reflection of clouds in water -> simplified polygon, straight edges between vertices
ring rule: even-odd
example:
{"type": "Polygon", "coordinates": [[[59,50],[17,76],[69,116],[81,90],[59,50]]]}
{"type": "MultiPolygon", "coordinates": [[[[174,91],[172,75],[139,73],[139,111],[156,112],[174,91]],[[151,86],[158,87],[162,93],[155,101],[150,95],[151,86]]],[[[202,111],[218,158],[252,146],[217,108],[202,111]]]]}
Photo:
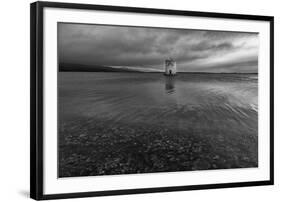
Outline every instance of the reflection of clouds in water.
{"type": "Polygon", "coordinates": [[[202,119],[210,120],[233,119],[243,122],[245,118],[254,120],[257,113],[257,79],[249,79],[252,75],[212,75],[190,74],[180,74],[174,77],[165,77],[163,74],[149,73],[142,74],[138,73],[61,73],[60,81],[63,85],[60,91],[60,117],[71,118],[84,117],[97,118],[114,122],[123,121],[127,123],[135,123],[144,122],[152,124],[175,123],[183,123],[184,128],[188,120],[200,115],[202,119]]]}

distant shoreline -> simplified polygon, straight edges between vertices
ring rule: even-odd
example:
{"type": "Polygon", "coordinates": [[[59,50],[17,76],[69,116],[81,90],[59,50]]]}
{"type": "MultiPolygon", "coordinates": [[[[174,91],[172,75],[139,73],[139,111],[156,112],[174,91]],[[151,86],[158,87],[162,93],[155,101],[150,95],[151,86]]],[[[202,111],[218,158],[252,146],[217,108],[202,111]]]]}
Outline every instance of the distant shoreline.
{"type": "MultiPolygon", "coordinates": [[[[94,70],[88,71],[82,71],[74,70],[76,71],[70,70],[61,70],[58,72],[89,72],[102,73],[100,72],[107,73],[142,73],[140,74],[145,73],[143,74],[150,73],[158,74],[162,74],[165,72],[150,72],[134,71],[92,71],[94,70]]],[[[259,73],[249,72],[251,73],[231,72],[177,72],[177,74],[257,74],[259,73]]]]}
{"type": "MultiPolygon", "coordinates": [[[[109,72],[136,73],[157,73],[162,74],[164,73],[164,69],[162,73],[162,71],[144,71],[136,69],[132,69],[125,67],[119,67],[119,68],[108,66],[98,65],[94,65],[88,66],[90,65],[69,64],[65,64],[63,63],[59,65],[59,72],[109,72]]],[[[238,72],[180,72],[179,70],[178,74],[257,74],[259,73],[252,72],[248,73],[238,72]]]]}

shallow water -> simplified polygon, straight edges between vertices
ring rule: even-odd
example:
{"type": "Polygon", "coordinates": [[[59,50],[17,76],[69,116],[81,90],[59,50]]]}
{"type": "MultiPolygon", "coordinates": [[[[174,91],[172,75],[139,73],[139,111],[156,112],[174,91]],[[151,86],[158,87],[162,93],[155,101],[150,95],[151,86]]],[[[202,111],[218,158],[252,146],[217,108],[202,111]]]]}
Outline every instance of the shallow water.
{"type": "MultiPolygon", "coordinates": [[[[166,77],[159,73],[137,73],[59,72],[59,104],[60,167],[61,176],[112,174],[144,172],[175,171],[179,169],[170,166],[171,163],[163,162],[166,166],[155,167],[152,161],[149,169],[145,166],[128,171],[122,165],[115,173],[114,168],[107,169],[104,167],[100,169],[88,164],[83,167],[71,166],[66,159],[73,158],[74,153],[66,150],[67,146],[76,145],[75,154],[79,155],[80,160],[87,159],[93,163],[101,163],[98,159],[91,156],[91,152],[96,155],[98,151],[93,147],[89,147],[88,155],[80,151],[78,147],[82,147],[84,143],[80,141],[81,135],[87,139],[87,143],[95,147],[99,139],[96,134],[108,133],[110,143],[107,147],[112,147],[109,153],[115,149],[123,138],[127,146],[136,140],[142,139],[141,149],[136,152],[148,152],[142,149],[148,145],[148,134],[156,138],[152,140],[157,141],[155,133],[164,134],[159,138],[164,141],[174,139],[176,133],[185,141],[195,138],[197,142],[204,142],[203,147],[206,151],[197,151],[196,148],[183,152],[188,155],[188,159],[181,159],[181,161],[189,162],[188,166],[183,166],[180,170],[257,167],[257,161],[258,101],[258,74],[199,74],[183,73],[173,77],[166,77]],[[126,128],[126,139],[123,135],[114,141],[114,134],[120,136],[122,128],[126,128]],[[195,160],[190,159],[190,151],[197,154],[195,160]],[[115,132],[99,129],[101,125],[109,130],[117,128],[115,132]],[[216,164],[218,157],[221,162],[216,164]],[[75,170],[71,172],[66,169],[75,170]],[[73,138],[69,138],[72,134],[73,138]]],[[[119,160],[128,163],[128,156],[119,160]]],[[[154,160],[148,151],[149,162],[154,160]]],[[[119,155],[130,155],[121,150],[119,155]]],[[[127,153],[135,150],[126,149],[127,153]]],[[[155,150],[155,145],[149,145],[155,150]]],[[[177,150],[173,155],[178,155],[177,150]]],[[[153,154],[157,157],[157,151],[153,154]]],[[[113,161],[116,157],[109,160],[113,161]]]]}

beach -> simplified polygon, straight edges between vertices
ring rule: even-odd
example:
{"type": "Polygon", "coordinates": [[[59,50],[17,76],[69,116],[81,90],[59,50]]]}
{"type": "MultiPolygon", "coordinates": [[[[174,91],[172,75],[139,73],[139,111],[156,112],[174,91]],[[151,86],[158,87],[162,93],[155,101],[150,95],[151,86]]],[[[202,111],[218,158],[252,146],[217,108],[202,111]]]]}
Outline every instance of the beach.
{"type": "Polygon", "coordinates": [[[251,168],[258,166],[258,74],[223,74],[193,73],[180,73],[176,76],[166,78],[162,73],[86,72],[58,72],[58,129],[59,151],[59,177],[89,176],[146,173],[222,169],[251,168]]]}

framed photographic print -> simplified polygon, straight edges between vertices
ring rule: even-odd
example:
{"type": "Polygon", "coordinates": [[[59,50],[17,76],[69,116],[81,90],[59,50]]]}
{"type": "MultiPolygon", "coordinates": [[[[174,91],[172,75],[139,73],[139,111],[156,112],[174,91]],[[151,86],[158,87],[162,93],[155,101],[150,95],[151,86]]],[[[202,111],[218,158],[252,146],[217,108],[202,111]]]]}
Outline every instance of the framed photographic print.
{"type": "Polygon", "coordinates": [[[31,4],[31,197],[37,200],[110,195],[145,193],[219,188],[265,185],[273,185],[273,43],[273,16],[263,16],[156,9],[48,2],[36,2],[31,4]]]}

